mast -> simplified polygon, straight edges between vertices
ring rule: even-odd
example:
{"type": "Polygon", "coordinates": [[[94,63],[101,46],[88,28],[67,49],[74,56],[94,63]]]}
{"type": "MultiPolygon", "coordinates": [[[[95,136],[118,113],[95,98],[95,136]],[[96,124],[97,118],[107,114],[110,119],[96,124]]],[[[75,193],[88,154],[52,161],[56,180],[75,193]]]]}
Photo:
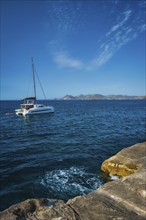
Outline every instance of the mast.
{"type": "Polygon", "coordinates": [[[32,67],[33,81],[34,87],[34,91],[35,103],[36,101],[36,90],[35,77],[35,70],[33,60],[33,58],[31,58],[32,62],[32,67]]]}

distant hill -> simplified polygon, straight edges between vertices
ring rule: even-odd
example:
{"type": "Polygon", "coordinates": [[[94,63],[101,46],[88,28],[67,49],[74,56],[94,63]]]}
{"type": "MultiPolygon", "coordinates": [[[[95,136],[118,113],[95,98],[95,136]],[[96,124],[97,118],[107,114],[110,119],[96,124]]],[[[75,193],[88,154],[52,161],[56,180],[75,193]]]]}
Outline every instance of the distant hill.
{"type": "Polygon", "coordinates": [[[100,94],[90,94],[86,95],[81,95],[77,96],[67,95],[62,98],[59,99],[62,100],[125,100],[129,99],[127,100],[140,99],[146,99],[146,96],[136,96],[120,95],[109,95],[105,96],[100,94]]]}

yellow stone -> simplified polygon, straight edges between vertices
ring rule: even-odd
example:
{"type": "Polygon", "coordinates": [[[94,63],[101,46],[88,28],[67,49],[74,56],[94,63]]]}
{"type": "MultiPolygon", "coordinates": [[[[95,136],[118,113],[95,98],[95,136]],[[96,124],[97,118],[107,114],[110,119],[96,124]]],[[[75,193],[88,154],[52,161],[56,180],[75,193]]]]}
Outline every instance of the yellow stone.
{"type": "Polygon", "coordinates": [[[134,173],[136,171],[137,171],[138,168],[139,167],[133,164],[126,164],[120,163],[116,161],[107,161],[109,160],[105,161],[102,165],[101,169],[106,173],[114,175],[123,176],[121,177],[127,176],[134,173]]]}

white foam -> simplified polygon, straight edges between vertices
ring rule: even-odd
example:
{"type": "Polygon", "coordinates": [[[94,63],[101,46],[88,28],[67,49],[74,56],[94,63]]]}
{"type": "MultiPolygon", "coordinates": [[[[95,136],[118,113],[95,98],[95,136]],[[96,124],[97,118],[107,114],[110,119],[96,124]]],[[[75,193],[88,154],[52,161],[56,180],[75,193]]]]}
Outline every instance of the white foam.
{"type": "Polygon", "coordinates": [[[5,115],[14,115],[14,113],[10,112],[12,113],[5,113],[5,115]]]}
{"type": "Polygon", "coordinates": [[[64,194],[72,196],[77,195],[88,193],[94,190],[100,186],[101,184],[101,182],[99,178],[94,174],[86,172],[86,171],[84,168],[80,167],[70,167],[69,169],[55,170],[51,171],[46,173],[43,178],[42,178],[40,183],[49,191],[50,190],[56,193],[61,194],[61,193],[64,194]]]}
{"type": "Polygon", "coordinates": [[[112,180],[119,180],[120,179],[119,176],[115,175],[110,175],[112,174],[109,175],[112,180]]]}

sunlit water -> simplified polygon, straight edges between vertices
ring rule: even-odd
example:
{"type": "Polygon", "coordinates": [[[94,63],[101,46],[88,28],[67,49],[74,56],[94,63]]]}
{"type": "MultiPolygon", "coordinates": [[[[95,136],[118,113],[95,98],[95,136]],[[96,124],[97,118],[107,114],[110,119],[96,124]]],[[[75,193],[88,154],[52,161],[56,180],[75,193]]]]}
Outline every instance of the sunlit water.
{"type": "Polygon", "coordinates": [[[16,116],[14,110],[19,107],[20,102],[16,101],[1,101],[1,148],[0,152],[1,164],[0,176],[1,180],[0,205],[0,211],[10,206],[11,204],[19,202],[29,198],[36,198],[47,197],[51,199],[60,199],[67,200],[75,196],[88,193],[96,189],[106,181],[101,174],[101,166],[102,162],[122,149],[138,142],[142,142],[146,139],[145,135],[145,100],[127,100],[109,101],[49,101],[55,108],[55,113],[50,115],[40,115],[28,117],[16,116]]]}

